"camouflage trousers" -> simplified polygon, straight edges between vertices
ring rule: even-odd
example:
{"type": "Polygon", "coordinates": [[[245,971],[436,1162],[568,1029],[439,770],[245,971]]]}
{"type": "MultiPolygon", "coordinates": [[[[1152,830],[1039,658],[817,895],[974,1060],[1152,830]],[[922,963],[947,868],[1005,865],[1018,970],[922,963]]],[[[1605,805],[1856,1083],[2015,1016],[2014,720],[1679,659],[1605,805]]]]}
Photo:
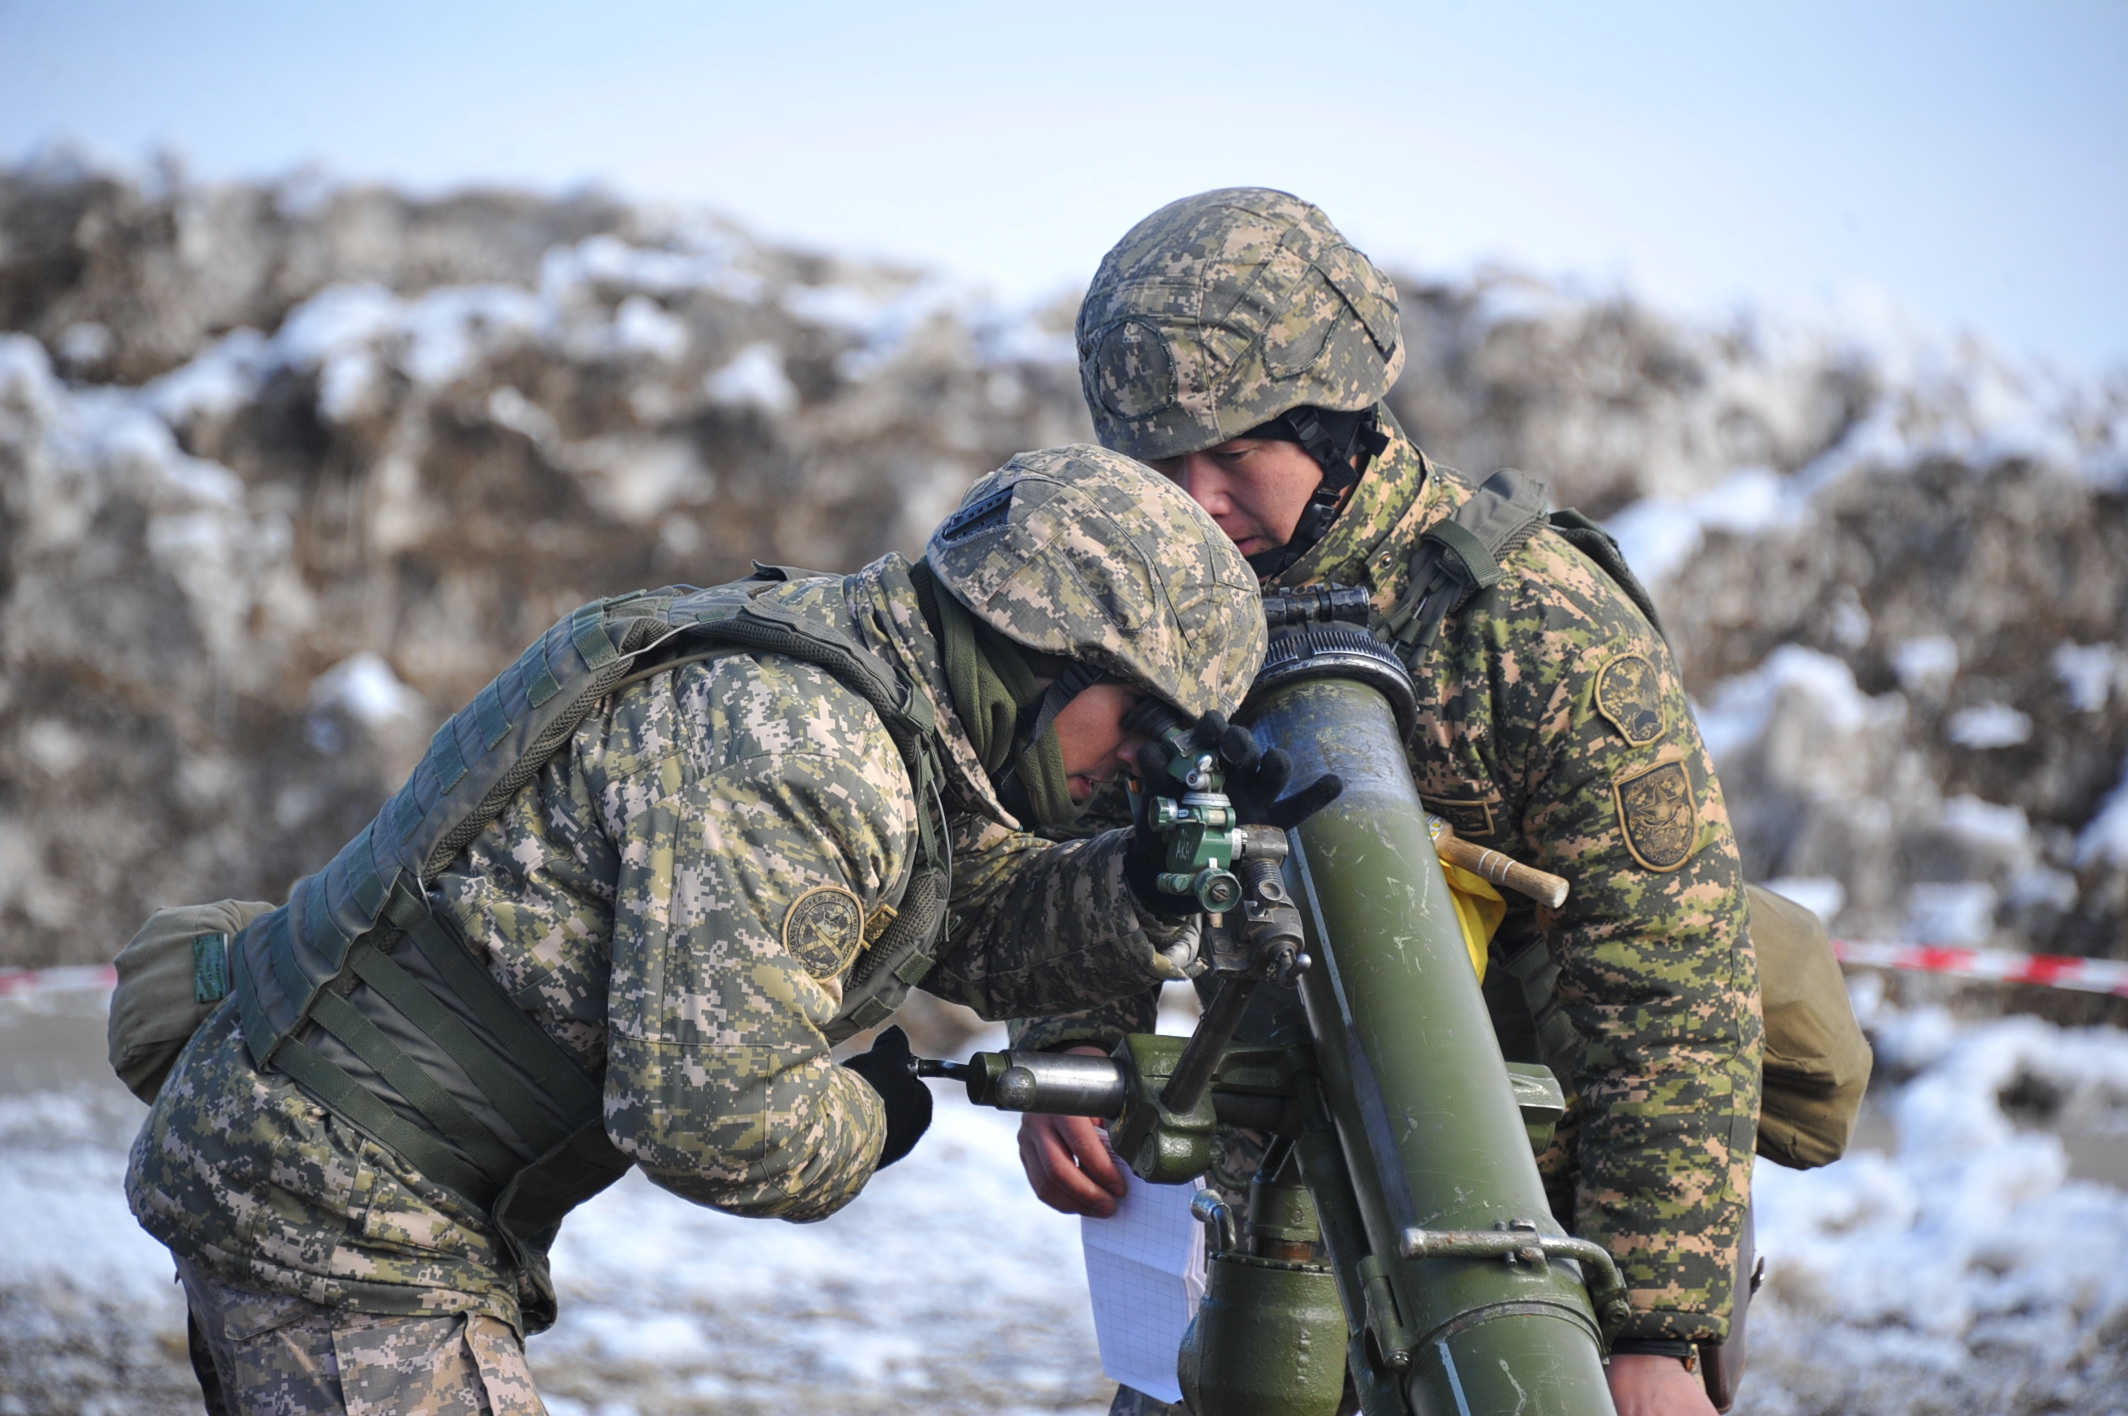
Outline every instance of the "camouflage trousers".
{"type": "Polygon", "coordinates": [[[267,1293],[230,1282],[182,1260],[178,1270],[189,1300],[194,1361],[210,1416],[545,1416],[546,1410],[533,1385],[520,1340],[507,1325],[487,1315],[389,1316],[327,1308],[290,1295],[267,1293]]]}

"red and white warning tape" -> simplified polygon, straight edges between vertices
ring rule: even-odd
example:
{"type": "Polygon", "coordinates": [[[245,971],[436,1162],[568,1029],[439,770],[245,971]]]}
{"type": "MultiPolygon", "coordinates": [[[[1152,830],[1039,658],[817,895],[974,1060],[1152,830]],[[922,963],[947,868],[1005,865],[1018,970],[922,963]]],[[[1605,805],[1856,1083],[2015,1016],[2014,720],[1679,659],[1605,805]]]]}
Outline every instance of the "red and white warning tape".
{"type": "Polygon", "coordinates": [[[1938,973],[1957,977],[2019,983],[2128,996],[2128,962],[1917,944],[1899,944],[1833,940],[1835,953],[1847,965],[1938,973]]]}
{"type": "Polygon", "coordinates": [[[0,997],[48,992],[106,990],[114,988],[117,980],[115,968],[109,965],[61,967],[38,970],[0,971],[0,997]]]}

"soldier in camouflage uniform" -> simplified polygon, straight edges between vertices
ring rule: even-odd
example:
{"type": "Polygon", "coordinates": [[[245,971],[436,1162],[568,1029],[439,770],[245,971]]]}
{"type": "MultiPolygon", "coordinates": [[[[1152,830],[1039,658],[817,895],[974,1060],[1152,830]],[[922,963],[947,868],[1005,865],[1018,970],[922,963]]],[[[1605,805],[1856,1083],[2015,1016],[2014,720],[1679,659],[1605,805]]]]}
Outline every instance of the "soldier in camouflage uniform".
{"type": "MultiPolygon", "coordinates": [[[[572,1195],[592,1192],[634,1164],[662,1189],[737,1214],[810,1221],[832,1214],[917,1140],[931,1113],[898,1028],[852,1063],[832,1065],[828,1049],[916,982],[992,1018],[1090,1005],[1179,977],[1195,933],[1140,908],[1125,877],[1128,830],[1057,845],[1024,832],[1008,801],[1042,825],[1061,826],[1134,746],[1121,721],[1147,694],[1190,716],[1234,708],[1261,660],[1264,629],[1254,576],[1211,519],[1171,484],[1111,451],[1083,446],[1020,456],[979,483],[914,567],[892,554],[847,577],[781,578],[695,595],[779,625],[816,625],[890,666],[904,716],[926,723],[941,777],[921,799],[906,748],[866,696],[804,656],[723,646],[657,659],[611,685],[489,821],[385,918],[418,936],[424,908],[590,1090],[592,1122],[560,1150],[612,1163],[572,1195]],[[869,951],[892,933],[934,809],[951,843],[950,886],[928,975],[903,963],[875,1013],[851,1012],[869,951]]],[[[393,1129],[451,1108],[419,1092],[458,1085],[432,1057],[410,1072],[386,1057],[359,1096],[312,1089],[285,1070],[329,1047],[318,1023],[359,1039],[388,980],[361,939],[299,1036],[259,1062],[255,1012],[297,958],[275,933],[329,893],[329,869],[237,936],[238,990],[196,1033],[164,1085],[130,1157],[132,1212],[178,1256],[209,1405],[235,1412],[540,1412],[521,1338],[553,1321],[542,1234],[513,1230],[498,1199],[443,1180],[498,1138],[524,1164],[506,1125],[414,1163],[453,1132],[393,1129]]],[[[522,684],[599,638],[597,605],[565,622],[445,729],[404,793],[358,842],[379,862],[400,799],[419,801],[431,765],[526,700],[522,684]]],[[[415,970],[415,950],[382,933],[382,951],[415,970]]],[[[402,1031],[402,1063],[422,1040],[402,1031]]]]}
{"type": "MultiPolygon", "coordinates": [[[[1568,1092],[1570,1112],[1540,1164],[1562,1225],[1610,1250],[1629,1284],[1633,1311],[1609,1370],[1622,1413],[1709,1411],[1687,1344],[1726,1335],[1752,1163],[1762,1043],[1755,964],[1746,938],[1739,860],[1721,794],[1664,639],[1619,584],[1541,519],[1520,544],[1501,547],[1498,581],[1486,588],[1434,578],[1441,550],[1421,542],[1476,494],[1470,479],[1425,457],[1381,403],[1403,362],[1394,287],[1310,204],[1274,190],[1228,189],[1178,201],[1142,221],[1104,258],[1076,324],[1083,389],[1101,441],[1175,478],[1231,535],[1269,586],[1358,585],[1371,591],[1377,632],[1396,642],[1415,671],[1419,709],[1408,758],[1425,803],[1465,837],[1570,879],[1573,893],[1557,911],[1515,897],[1492,945],[1485,990],[1508,1058],[1549,1064],[1568,1092]],[[1451,595],[1445,619],[1420,602],[1432,592],[1451,595]]],[[[1064,1210],[1104,1215],[1128,1182],[1089,1121],[1030,1116],[1022,1128],[1022,1161],[1042,1198],[1064,1210]]],[[[1019,1026],[1019,1046],[1108,1048],[1121,1033],[1152,1029],[1154,995],[1121,1006],[1019,1026]]],[[[1246,1184],[1250,1143],[1234,1138],[1221,1188],[1246,1184]]],[[[1116,1412],[1166,1409],[1126,1388],[1116,1412]]]]}

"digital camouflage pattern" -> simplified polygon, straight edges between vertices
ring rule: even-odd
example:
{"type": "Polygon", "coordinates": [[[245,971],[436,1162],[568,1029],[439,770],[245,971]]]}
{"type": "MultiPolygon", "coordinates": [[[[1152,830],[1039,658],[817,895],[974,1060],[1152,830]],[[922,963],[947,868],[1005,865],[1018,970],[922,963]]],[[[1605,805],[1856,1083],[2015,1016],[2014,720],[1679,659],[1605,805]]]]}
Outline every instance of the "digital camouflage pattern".
{"type": "Polygon", "coordinates": [[[926,558],[939,580],[976,617],[1027,648],[1096,665],[1195,717],[1212,710],[1234,711],[1263,660],[1265,633],[1256,576],[1211,518],[1177,487],[1129,458],[1088,444],[1020,454],[976,483],[928,543],[926,558]]]}
{"type": "Polygon", "coordinates": [[[1227,441],[1301,404],[1349,411],[1368,407],[1385,395],[1405,361],[1394,285],[1349,244],[1319,208],[1285,192],[1230,187],[1172,202],[1139,223],[1104,257],[1081,306],[1075,331],[1083,394],[1102,445],[1148,462],[1227,441]]]}
{"type": "MultiPolygon", "coordinates": [[[[822,948],[846,949],[848,925],[820,892],[855,901],[864,939],[877,938],[916,850],[917,808],[902,755],[866,702],[812,664],[737,650],[664,672],[613,694],[431,886],[430,896],[520,1006],[603,1082],[606,1131],[655,1183],[692,1201],[746,1215],[816,1220],[847,1204],[873,1172],[884,1136],[883,1108],[865,1081],[831,1062],[822,1028],[838,1011],[845,974],[823,968],[822,948]]],[[[380,1314],[481,1313],[522,1329],[515,1273],[485,1217],[331,1114],[281,1074],[256,1071],[227,1007],[187,1046],[132,1150],[127,1192],[139,1221],[183,1259],[230,1281],[328,1306],[380,1314]]],[[[1140,919],[1122,874],[1123,832],[1057,846],[1012,830],[953,713],[937,644],[923,623],[904,563],[890,556],[856,574],[775,585],[764,596],[847,630],[923,688],[939,721],[955,860],[946,945],[924,988],[992,1017],[1056,1010],[1142,990],[1179,970],[1160,950],[1191,951],[1189,935],[1140,919]]]]}
{"type": "MultiPolygon", "coordinates": [[[[1573,893],[1557,912],[1512,895],[1487,968],[1487,992],[1511,1059],[1548,1062],[1569,1091],[1569,1113],[1540,1164],[1564,1224],[1605,1246],[1621,1264],[1635,1311],[1624,1336],[1710,1339],[1726,1333],[1739,1231],[1748,1196],[1756,1125],[1762,1032],[1737,851],[1720,791],[1666,645],[1605,573],[1547,528],[1505,558],[1503,582],[1448,618],[1418,677],[1418,725],[1409,758],[1422,797],[1466,837],[1571,880],[1573,893]],[[1506,958],[1536,943],[1547,946],[1559,969],[1557,993],[1576,1040],[1543,1057],[1506,958]]],[[[1468,481],[1426,459],[1384,412],[1390,442],[1323,541],[1274,582],[1284,587],[1326,582],[1368,586],[1379,615],[1403,598],[1421,535],[1472,495],[1468,481]]],[[[1152,1028],[1153,997],[1020,1028],[1018,1045],[1052,1047],[1152,1028]]]]}
{"type": "Polygon", "coordinates": [[[477,1312],[438,1317],[384,1316],[329,1308],[293,1296],[248,1289],[188,1264],[180,1267],[191,1311],[208,1349],[226,1408],[234,1416],[478,1416],[545,1416],[517,1334],[499,1320],[477,1312]]]}

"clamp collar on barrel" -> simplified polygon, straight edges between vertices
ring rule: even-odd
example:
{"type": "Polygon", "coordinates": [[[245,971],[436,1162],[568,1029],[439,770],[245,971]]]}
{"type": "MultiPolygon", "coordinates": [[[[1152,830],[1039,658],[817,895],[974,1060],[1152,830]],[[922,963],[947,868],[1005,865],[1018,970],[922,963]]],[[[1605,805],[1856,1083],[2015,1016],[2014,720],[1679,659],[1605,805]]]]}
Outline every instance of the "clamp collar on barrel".
{"type": "Polygon", "coordinates": [[[1493,1231],[1404,1229],[1399,1250],[1405,1259],[1455,1258],[1496,1259],[1540,1266],[1551,1258],[1571,1259],[1580,1264],[1600,1324],[1606,1334],[1615,1333],[1630,1314],[1626,1286],[1611,1254],[1593,1241],[1565,1235],[1548,1235],[1537,1232],[1534,1220],[1507,1221],[1493,1231]]]}

